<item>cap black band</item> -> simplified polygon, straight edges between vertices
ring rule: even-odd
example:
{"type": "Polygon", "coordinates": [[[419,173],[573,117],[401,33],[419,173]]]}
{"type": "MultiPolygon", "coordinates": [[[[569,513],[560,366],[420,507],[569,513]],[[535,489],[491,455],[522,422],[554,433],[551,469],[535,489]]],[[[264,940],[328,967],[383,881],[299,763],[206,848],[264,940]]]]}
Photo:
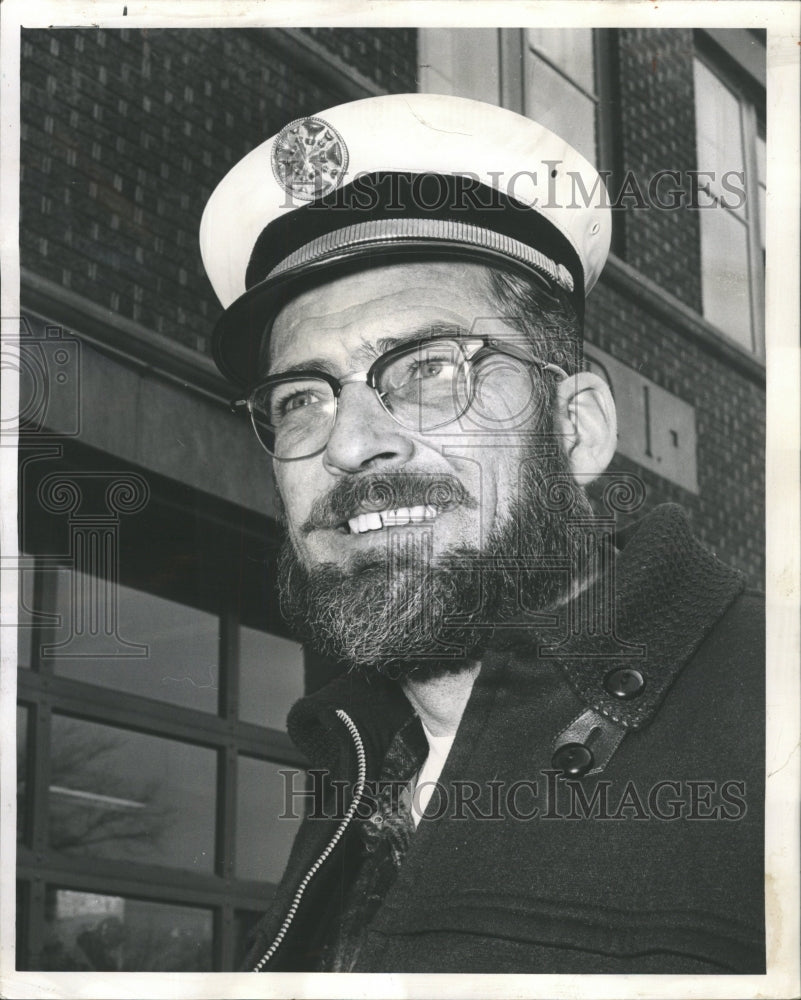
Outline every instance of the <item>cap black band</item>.
{"type": "Polygon", "coordinates": [[[583,304],[584,292],[583,271],[578,255],[566,237],[541,213],[470,176],[381,172],[362,175],[326,196],[280,216],[263,229],[255,244],[246,273],[245,283],[247,290],[263,281],[283,260],[306,244],[328,233],[376,220],[411,218],[449,221],[478,226],[532,247],[569,271],[573,279],[574,296],[583,304]]]}

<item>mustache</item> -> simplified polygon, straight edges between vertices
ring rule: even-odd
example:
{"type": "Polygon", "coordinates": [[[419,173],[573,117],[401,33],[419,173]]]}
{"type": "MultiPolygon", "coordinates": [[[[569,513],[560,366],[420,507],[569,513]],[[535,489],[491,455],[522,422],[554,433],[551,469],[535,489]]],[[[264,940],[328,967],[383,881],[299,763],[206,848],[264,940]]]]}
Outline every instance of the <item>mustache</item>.
{"type": "Polygon", "coordinates": [[[325,495],[314,501],[308,518],[300,528],[304,534],[314,530],[336,528],[358,514],[425,505],[433,507],[440,513],[462,506],[473,509],[478,507],[478,501],[454,475],[441,473],[437,474],[404,472],[367,474],[343,478],[325,495]]]}

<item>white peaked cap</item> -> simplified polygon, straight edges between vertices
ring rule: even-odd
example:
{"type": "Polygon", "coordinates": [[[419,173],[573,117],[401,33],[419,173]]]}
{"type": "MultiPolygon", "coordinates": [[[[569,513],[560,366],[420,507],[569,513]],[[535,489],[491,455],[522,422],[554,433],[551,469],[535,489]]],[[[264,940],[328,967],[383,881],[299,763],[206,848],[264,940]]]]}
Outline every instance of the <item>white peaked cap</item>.
{"type": "Polygon", "coordinates": [[[250,382],[259,341],[284,302],[322,275],[331,276],[337,266],[368,266],[393,255],[408,258],[467,257],[525,269],[556,284],[577,300],[579,314],[606,261],[611,237],[611,215],[603,183],[594,167],[564,140],[537,122],[496,106],[456,97],[430,94],[386,95],[343,104],[293,122],[249,153],[228,172],[210,196],[200,224],[200,245],[204,267],[225,312],[215,330],[214,356],[223,373],[239,382],[250,382]],[[401,195],[393,182],[403,180],[401,195]]]}

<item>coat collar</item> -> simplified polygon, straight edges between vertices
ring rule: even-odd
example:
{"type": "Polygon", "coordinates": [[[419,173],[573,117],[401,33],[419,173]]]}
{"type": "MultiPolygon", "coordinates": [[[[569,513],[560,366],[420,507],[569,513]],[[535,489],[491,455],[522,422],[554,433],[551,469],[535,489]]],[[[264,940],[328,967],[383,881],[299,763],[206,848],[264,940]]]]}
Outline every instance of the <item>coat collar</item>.
{"type": "Polygon", "coordinates": [[[590,614],[579,612],[572,621],[579,626],[561,643],[540,650],[540,655],[555,658],[576,695],[588,706],[624,728],[640,729],[648,724],[677,676],[715,623],[746,585],[742,573],[724,564],[693,537],[687,516],[679,505],[665,503],[619,537],[621,546],[610,566],[606,585],[602,578],[579,603],[582,609],[592,609],[590,614]],[[620,671],[633,670],[641,675],[642,685],[632,698],[613,694],[620,671]]]}

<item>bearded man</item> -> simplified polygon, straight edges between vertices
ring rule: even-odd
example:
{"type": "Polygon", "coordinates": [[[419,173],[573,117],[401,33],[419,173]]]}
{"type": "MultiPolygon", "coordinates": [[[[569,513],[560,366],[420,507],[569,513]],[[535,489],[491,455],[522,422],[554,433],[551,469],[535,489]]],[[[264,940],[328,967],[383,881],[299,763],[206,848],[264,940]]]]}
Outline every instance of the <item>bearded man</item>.
{"type": "Polygon", "coordinates": [[[270,911],[254,931],[245,968],[262,971],[598,973],[764,971],[760,600],[745,593],[742,578],[696,542],[679,507],[659,507],[627,533],[592,510],[584,486],[604,473],[616,445],[615,409],[607,384],[581,367],[583,303],[607,259],[611,224],[596,171],[548,129],[504,110],[455,98],[416,94],[368,99],[293,122],[232,169],[211,197],[200,229],[204,263],[225,311],[215,330],[215,359],[225,375],[248,389],[240,401],[272,461],[286,534],[280,578],[283,606],[299,637],[348,669],[291,710],[288,731],[312,764],[315,794],[270,911]],[[593,196],[583,205],[571,197],[576,176],[593,196]]]}

